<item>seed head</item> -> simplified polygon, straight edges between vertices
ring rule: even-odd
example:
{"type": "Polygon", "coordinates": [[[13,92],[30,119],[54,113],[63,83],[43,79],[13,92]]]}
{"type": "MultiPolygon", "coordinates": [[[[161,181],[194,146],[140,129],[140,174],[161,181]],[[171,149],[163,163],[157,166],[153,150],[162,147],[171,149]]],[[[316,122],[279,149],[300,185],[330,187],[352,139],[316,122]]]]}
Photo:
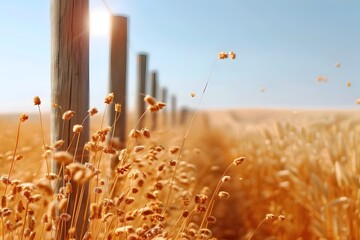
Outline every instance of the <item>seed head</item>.
{"type": "Polygon", "coordinates": [[[102,218],[102,222],[105,222],[110,218],[114,216],[114,213],[108,213],[102,218]]]}
{"type": "Polygon", "coordinates": [[[114,93],[109,93],[107,97],[105,98],[104,103],[107,104],[111,104],[114,98],[114,93]]]}
{"type": "Polygon", "coordinates": [[[318,76],[317,79],[318,82],[324,82],[324,83],[328,82],[328,78],[324,76],[318,76]]]}
{"type": "Polygon", "coordinates": [[[132,129],[129,134],[130,139],[131,138],[135,138],[136,139],[140,138],[141,134],[142,133],[138,130],[134,129],[132,129]]]}
{"type": "Polygon", "coordinates": [[[194,199],[196,204],[206,204],[207,200],[208,200],[208,196],[204,194],[197,194],[194,199]]]}
{"type": "Polygon", "coordinates": [[[102,192],[102,189],[99,187],[95,187],[94,189],[94,193],[99,194],[103,193],[102,192]]]}
{"type": "Polygon", "coordinates": [[[28,120],[29,116],[30,115],[25,114],[21,114],[19,117],[20,122],[24,122],[28,120]]]}
{"type": "Polygon", "coordinates": [[[119,236],[119,235],[127,233],[133,233],[134,231],[133,227],[131,226],[124,226],[122,227],[116,228],[115,231],[115,235],[119,236]]]}
{"type": "Polygon", "coordinates": [[[29,200],[31,196],[31,191],[27,189],[23,191],[23,195],[29,202],[29,200]]]}
{"type": "Polygon", "coordinates": [[[214,216],[208,216],[210,217],[206,217],[208,218],[206,219],[208,223],[212,224],[216,223],[216,219],[217,220],[214,216]]]}
{"type": "Polygon", "coordinates": [[[236,54],[232,51],[229,52],[230,59],[234,60],[236,58],[236,54]]]}
{"type": "Polygon", "coordinates": [[[127,164],[121,167],[117,167],[116,172],[121,175],[122,175],[127,172],[130,168],[131,167],[131,163],[130,163],[128,164],[127,164]]]}
{"type": "Polygon", "coordinates": [[[183,214],[182,212],[182,217],[185,218],[189,216],[189,211],[188,210],[184,210],[183,214]]]}
{"type": "Polygon", "coordinates": [[[135,179],[134,180],[140,177],[142,173],[137,169],[130,169],[132,170],[128,173],[127,178],[131,179],[135,179]]]}
{"type": "Polygon", "coordinates": [[[153,96],[147,95],[146,95],[144,99],[145,102],[151,106],[157,105],[155,104],[157,103],[155,99],[156,98],[151,97],[153,96]]]}
{"type": "Polygon", "coordinates": [[[162,109],[166,106],[166,104],[162,102],[158,102],[156,106],[161,110],[162,109]]]}
{"type": "Polygon", "coordinates": [[[1,207],[4,208],[5,208],[7,204],[7,200],[6,196],[2,196],[1,199],[1,207]]]}
{"type": "Polygon", "coordinates": [[[16,206],[16,211],[20,213],[24,212],[22,211],[25,210],[25,208],[22,201],[20,200],[16,206]]]}
{"type": "Polygon", "coordinates": [[[171,159],[173,160],[170,160],[169,164],[171,165],[169,166],[176,166],[177,162],[175,159],[171,159]]]}
{"type": "Polygon", "coordinates": [[[195,92],[191,92],[191,97],[195,97],[196,95],[196,93],[195,92]]]}
{"type": "Polygon", "coordinates": [[[40,105],[41,104],[41,100],[40,100],[39,96],[35,96],[33,99],[34,105],[40,105]]]}
{"type": "Polygon", "coordinates": [[[24,230],[24,234],[23,234],[25,238],[29,238],[31,231],[29,228],[25,228],[24,230]]]}
{"type": "Polygon", "coordinates": [[[139,192],[139,189],[135,187],[131,189],[132,193],[135,194],[139,192]]]}
{"type": "Polygon", "coordinates": [[[151,112],[158,112],[159,110],[159,108],[155,105],[151,106],[151,105],[147,107],[147,110],[151,112]]]}
{"type": "Polygon", "coordinates": [[[33,194],[35,195],[31,196],[31,201],[29,202],[33,202],[32,203],[40,201],[42,197],[42,195],[38,194],[33,194]]]}
{"type": "Polygon", "coordinates": [[[52,147],[56,149],[62,147],[64,145],[65,141],[63,140],[59,140],[55,142],[52,147]]]}
{"type": "Polygon", "coordinates": [[[101,179],[99,182],[99,184],[100,186],[104,186],[106,182],[105,179],[101,179]]]}
{"type": "Polygon", "coordinates": [[[1,176],[0,181],[6,185],[10,184],[10,181],[8,177],[6,176],[1,176]]]}
{"type": "Polygon", "coordinates": [[[265,218],[267,220],[271,220],[275,219],[275,215],[270,213],[271,214],[267,214],[265,218]]]}
{"type": "Polygon", "coordinates": [[[220,52],[218,55],[219,60],[220,59],[224,59],[228,58],[228,54],[224,52],[220,52]]]}
{"type": "Polygon", "coordinates": [[[90,232],[86,232],[83,237],[82,240],[89,240],[94,239],[92,237],[92,233],[90,232]]]}
{"type": "Polygon", "coordinates": [[[154,211],[149,207],[146,207],[139,209],[139,213],[144,216],[150,215],[154,214],[154,211]]]}
{"type": "Polygon", "coordinates": [[[72,162],[73,158],[73,157],[69,152],[65,151],[61,151],[54,153],[54,157],[53,155],[54,160],[59,161],[57,162],[62,163],[66,164],[72,162]]]}
{"type": "Polygon", "coordinates": [[[235,159],[234,158],[233,164],[236,166],[240,165],[245,159],[245,157],[239,157],[235,159]]]}
{"type": "Polygon", "coordinates": [[[41,219],[41,223],[46,223],[50,220],[49,219],[47,214],[43,214],[42,218],[41,219]]]}
{"type": "Polygon", "coordinates": [[[83,126],[78,124],[77,124],[73,126],[73,132],[76,133],[81,133],[83,129],[83,126]]]}
{"type": "Polygon", "coordinates": [[[111,146],[107,146],[103,148],[103,152],[109,154],[115,154],[116,152],[115,148],[114,148],[111,146]]]}
{"type": "Polygon", "coordinates": [[[68,182],[67,184],[66,182],[65,189],[65,193],[68,194],[72,193],[73,191],[73,190],[72,186],[70,182],[68,182]]]}
{"type": "Polygon", "coordinates": [[[218,193],[218,197],[221,199],[228,199],[230,196],[231,195],[227,192],[225,191],[221,191],[218,193]]]}
{"type": "Polygon", "coordinates": [[[69,221],[71,219],[71,215],[70,215],[67,213],[62,213],[60,216],[60,220],[64,221],[65,222],[69,221]]]}
{"type": "Polygon", "coordinates": [[[88,112],[90,116],[93,116],[98,113],[98,109],[94,107],[94,108],[89,109],[88,112]]]}
{"type": "Polygon", "coordinates": [[[151,138],[150,137],[150,132],[147,128],[143,128],[142,131],[143,136],[147,139],[151,138]]]}
{"type": "Polygon", "coordinates": [[[122,149],[120,152],[120,153],[118,157],[119,161],[124,162],[127,158],[128,156],[127,149],[122,149]]]}
{"type": "Polygon", "coordinates": [[[223,178],[222,176],[221,182],[224,182],[222,183],[227,182],[231,180],[231,177],[229,176],[224,176],[223,178]]]}
{"type": "Polygon", "coordinates": [[[6,226],[7,231],[11,232],[12,230],[13,232],[13,225],[10,220],[7,220],[5,224],[6,226]]]}
{"type": "Polygon", "coordinates": [[[135,200],[136,199],[132,197],[128,197],[125,199],[125,203],[128,205],[132,204],[135,200]]]}
{"type": "Polygon", "coordinates": [[[138,153],[139,152],[143,150],[144,150],[144,146],[135,146],[134,148],[134,152],[138,153]]]}
{"type": "Polygon", "coordinates": [[[15,161],[19,161],[23,159],[23,155],[21,154],[17,155],[16,155],[14,159],[15,161]]]}
{"type": "Polygon", "coordinates": [[[141,186],[142,188],[145,182],[144,179],[139,179],[137,182],[137,186],[141,188],[141,186]]]}
{"type": "Polygon", "coordinates": [[[64,120],[68,120],[72,118],[74,116],[75,112],[71,110],[66,111],[62,116],[63,121],[64,120]]]}
{"type": "Polygon", "coordinates": [[[121,111],[121,109],[122,107],[120,103],[116,103],[115,106],[115,112],[120,113],[121,111]]]}
{"type": "Polygon", "coordinates": [[[210,229],[204,228],[203,228],[199,230],[199,234],[200,233],[202,237],[200,238],[210,239],[212,237],[212,233],[210,229]]]}
{"type": "Polygon", "coordinates": [[[10,216],[12,214],[12,210],[9,208],[3,208],[2,211],[2,217],[5,217],[3,218],[10,216]]]}
{"type": "Polygon", "coordinates": [[[174,154],[178,152],[180,148],[176,146],[172,146],[171,148],[170,146],[169,152],[172,154],[174,154]]]}

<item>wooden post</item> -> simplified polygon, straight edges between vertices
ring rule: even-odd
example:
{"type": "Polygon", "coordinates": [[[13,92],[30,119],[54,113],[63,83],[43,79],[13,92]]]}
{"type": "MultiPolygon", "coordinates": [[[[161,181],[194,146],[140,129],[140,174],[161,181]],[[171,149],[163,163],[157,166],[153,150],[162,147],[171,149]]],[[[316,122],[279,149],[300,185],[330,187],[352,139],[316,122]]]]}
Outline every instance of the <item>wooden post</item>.
{"type": "Polygon", "coordinates": [[[186,124],[187,118],[188,118],[189,110],[188,108],[184,107],[181,109],[180,118],[180,124],[182,125],[186,124]]]}
{"type": "MultiPolygon", "coordinates": [[[[65,1],[51,0],[51,98],[52,102],[58,104],[61,108],[53,108],[51,112],[51,139],[52,143],[58,140],[62,139],[66,142],[61,150],[67,149],[73,135],[73,125],[83,123],[83,129],[79,137],[78,147],[75,153],[76,144],[72,144],[69,150],[75,157],[76,162],[81,160],[88,161],[86,155],[82,157],[84,144],[89,140],[89,121],[85,119],[89,105],[89,33],[88,29],[89,11],[89,0],[69,0],[65,1]],[[69,120],[62,120],[62,112],[68,110],[75,111],[75,115],[69,120]]],[[[73,189],[68,201],[68,212],[72,217],[75,210],[79,210],[79,217],[75,224],[76,232],[74,238],[81,239],[81,228],[87,221],[87,213],[85,207],[79,202],[75,202],[76,194],[81,186],[71,182],[73,189]]],[[[60,222],[58,232],[59,238],[64,239],[71,238],[67,234],[71,221],[67,222],[60,222]]],[[[83,198],[85,202],[88,197],[88,185],[84,183],[84,194],[83,198]]],[[[60,167],[59,163],[53,162],[53,172],[58,174],[60,167]]],[[[62,184],[62,180],[58,182],[62,184]]]]}
{"type": "Polygon", "coordinates": [[[168,88],[164,87],[162,89],[162,99],[161,101],[167,104],[167,106],[162,110],[163,112],[162,123],[162,127],[165,127],[166,128],[168,123],[168,119],[167,115],[168,115],[167,109],[168,107],[167,93],[167,89],[168,88]]]}
{"type": "MultiPolygon", "coordinates": [[[[113,127],[114,135],[114,139],[111,140],[115,143],[115,138],[116,139],[119,140],[119,145],[114,143],[113,147],[120,149],[124,148],[125,144],[126,136],[126,122],[127,118],[126,113],[126,104],[127,60],[127,18],[123,16],[112,16],[112,21],[110,36],[110,61],[109,92],[114,92],[114,103],[121,103],[121,109],[120,118],[118,118],[115,125],[113,127]]],[[[118,115],[116,116],[114,108],[113,108],[108,111],[109,115],[109,121],[108,125],[111,126],[115,123],[116,118],[118,115]]],[[[111,166],[110,170],[114,170],[118,163],[118,159],[116,155],[111,161],[111,166]]]]}
{"type": "Polygon", "coordinates": [[[176,97],[177,96],[173,95],[171,97],[171,122],[172,126],[175,126],[177,123],[176,118],[177,120],[176,115],[177,114],[176,110],[177,112],[176,108],[177,106],[176,97]]]}
{"type": "MultiPolygon", "coordinates": [[[[135,120],[139,120],[145,111],[145,104],[144,99],[146,90],[145,86],[146,82],[147,64],[147,55],[145,54],[139,54],[138,57],[138,71],[137,75],[138,79],[137,85],[138,89],[137,94],[137,119],[135,120]]],[[[142,128],[144,124],[144,117],[139,123],[138,128],[142,128]]]]}
{"type": "MultiPolygon", "coordinates": [[[[151,75],[151,96],[158,100],[157,97],[158,97],[157,94],[157,73],[155,70],[151,75]]],[[[157,127],[157,113],[155,112],[150,114],[152,114],[152,130],[155,130],[157,127]]]]}

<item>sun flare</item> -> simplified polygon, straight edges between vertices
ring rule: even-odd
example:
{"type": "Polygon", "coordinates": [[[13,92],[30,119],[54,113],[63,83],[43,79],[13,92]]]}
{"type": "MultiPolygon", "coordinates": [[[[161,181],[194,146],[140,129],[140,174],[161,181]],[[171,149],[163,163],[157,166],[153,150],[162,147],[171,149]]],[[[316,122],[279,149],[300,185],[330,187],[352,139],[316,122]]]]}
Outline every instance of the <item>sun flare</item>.
{"type": "Polygon", "coordinates": [[[111,22],[110,18],[110,14],[107,11],[103,10],[92,10],[90,13],[90,34],[96,36],[103,36],[108,35],[110,27],[111,22]]]}

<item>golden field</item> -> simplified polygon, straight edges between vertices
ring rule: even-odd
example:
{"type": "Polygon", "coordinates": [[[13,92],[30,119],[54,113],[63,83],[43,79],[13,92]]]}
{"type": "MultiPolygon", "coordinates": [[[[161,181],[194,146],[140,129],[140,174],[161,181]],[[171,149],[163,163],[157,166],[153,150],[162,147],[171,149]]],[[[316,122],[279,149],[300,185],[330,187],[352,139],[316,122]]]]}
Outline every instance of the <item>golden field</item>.
{"type": "MultiPolygon", "coordinates": [[[[125,149],[115,149],[114,153],[109,142],[99,137],[99,130],[104,130],[106,125],[101,126],[101,112],[91,120],[91,145],[82,154],[88,156],[91,164],[76,164],[63,159],[66,176],[66,181],[55,172],[52,179],[47,172],[46,162],[57,156],[50,139],[49,115],[45,114],[42,118],[44,130],[44,137],[41,131],[39,114],[30,114],[29,120],[19,123],[18,115],[0,115],[1,194],[2,198],[1,221],[1,239],[83,239],[74,233],[75,222],[85,223],[82,232],[84,239],[334,239],[360,239],[359,197],[360,149],[360,111],[340,111],[239,109],[235,110],[218,110],[199,112],[190,128],[188,123],[182,126],[169,126],[154,130],[140,129],[136,135],[132,132],[125,149]],[[78,208],[86,208],[89,212],[88,219],[80,219],[75,215],[67,215],[70,195],[81,196],[87,183],[89,184],[89,195],[78,208]],[[119,165],[109,172],[110,158],[119,156],[119,165]],[[66,187],[54,192],[52,187],[62,181],[66,187]],[[20,126],[18,145],[15,149],[18,127],[20,126]],[[9,179],[9,170],[13,162],[13,170],[9,179]],[[43,148],[44,143],[48,145],[46,154],[43,148]],[[190,133],[184,138],[187,129],[190,133]],[[70,229],[67,233],[61,229],[70,229]],[[78,183],[79,189],[73,188],[78,183]]],[[[107,129],[104,135],[111,134],[111,129],[107,129]]],[[[130,122],[129,133],[134,126],[130,122]]],[[[60,147],[57,151],[66,152],[60,147]]]]}

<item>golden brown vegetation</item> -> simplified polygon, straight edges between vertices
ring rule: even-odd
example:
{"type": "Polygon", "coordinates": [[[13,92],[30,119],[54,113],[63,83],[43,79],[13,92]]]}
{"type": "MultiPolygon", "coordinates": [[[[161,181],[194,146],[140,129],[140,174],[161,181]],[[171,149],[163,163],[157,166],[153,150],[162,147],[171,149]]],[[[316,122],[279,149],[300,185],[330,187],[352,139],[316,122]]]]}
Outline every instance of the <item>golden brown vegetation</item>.
{"type": "MultiPolygon", "coordinates": [[[[0,118],[2,134],[0,141],[2,207],[1,212],[1,236],[5,239],[81,239],[75,233],[74,226],[77,221],[83,222],[83,239],[339,239],[359,239],[358,230],[360,221],[358,189],[360,126],[354,113],[324,113],[316,117],[305,113],[281,115],[268,118],[248,118],[251,114],[239,112],[221,113],[230,117],[232,123],[213,123],[215,118],[203,115],[184,145],[182,135],[184,128],[180,126],[170,129],[163,129],[152,132],[145,128],[132,130],[129,135],[129,141],[125,149],[115,150],[107,139],[111,134],[111,127],[96,128],[99,120],[93,122],[91,139],[85,147],[90,158],[89,163],[73,162],[74,156],[62,148],[63,141],[48,144],[49,126],[45,117],[43,126],[36,115],[10,116],[0,118]],[[82,188],[73,189],[73,183],[81,184],[90,183],[89,197],[82,200],[82,206],[90,211],[86,219],[80,219],[78,211],[68,215],[68,200],[72,194],[80,198],[84,196],[82,188]],[[47,161],[51,159],[60,162],[66,175],[61,179],[58,172],[48,172],[47,161]],[[110,158],[118,155],[119,165],[109,174],[110,158]],[[60,178],[64,185],[55,192],[53,186],[59,184],[60,178]],[[61,229],[69,230],[60,236],[61,229]]],[[[153,98],[145,97],[150,107],[158,104],[153,98]]],[[[81,125],[75,125],[74,135],[81,134],[81,125]]],[[[94,115],[97,111],[88,111],[94,115]]]]}
{"type": "MultiPolygon", "coordinates": [[[[200,113],[198,109],[210,80],[211,72],[196,109],[186,126],[163,127],[151,132],[147,127],[137,128],[148,114],[160,111],[167,105],[146,94],[144,100],[148,107],[129,133],[126,143],[120,143],[114,136],[114,123],[104,127],[106,111],[114,111],[117,122],[123,107],[115,102],[113,110],[109,108],[115,98],[112,92],[105,99],[105,112],[95,120],[98,113],[96,108],[89,109],[83,123],[73,125],[71,142],[66,144],[62,138],[49,143],[49,119],[44,119],[40,110],[41,100],[36,96],[33,101],[38,110],[37,121],[25,114],[0,118],[0,127],[3,133],[0,140],[0,159],[2,163],[0,178],[1,185],[0,232],[1,239],[127,239],[131,240],[162,239],[317,239],[360,239],[359,229],[359,188],[360,126],[357,113],[339,113],[329,112],[305,114],[296,112],[279,114],[259,112],[244,111],[218,112],[212,117],[213,112],[200,113]],[[88,117],[92,119],[92,134],[84,146],[78,146],[80,136],[84,129],[83,124],[88,117]],[[50,168],[50,163],[58,165],[54,168],[50,168]]],[[[52,106],[61,110],[63,124],[77,113],[55,104],[52,106]]],[[[217,56],[220,60],[237,58],[234,52],[222,52],[217,56]]],[[[327,82],[327,78],[319,75],[318,82],[327,82]]]]}

